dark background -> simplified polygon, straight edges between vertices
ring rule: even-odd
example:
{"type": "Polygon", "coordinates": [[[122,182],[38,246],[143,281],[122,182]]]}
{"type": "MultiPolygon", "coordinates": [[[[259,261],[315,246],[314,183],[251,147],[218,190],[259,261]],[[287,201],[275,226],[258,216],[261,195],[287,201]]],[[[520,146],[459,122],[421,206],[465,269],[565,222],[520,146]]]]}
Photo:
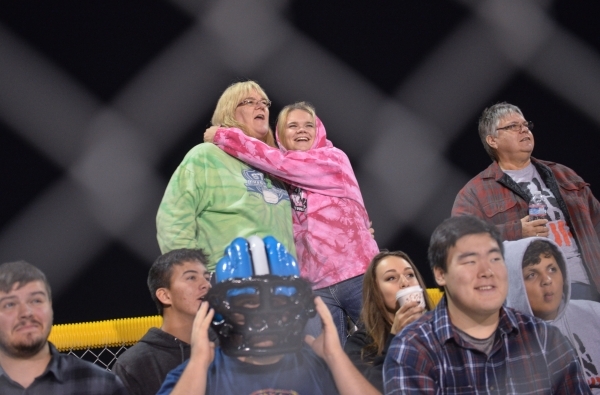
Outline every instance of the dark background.
{"type": "Polygon", "coordinates": [[[598,145],[600,126],[600,40],[595,2],[566,0],[426,1],[208,0],[104,0],[9,1],[0,3],[0,261],[25,259],[45,270],[53,286],[56,324],[156,314],[145,284],[148,267],[159,254],[155,236],[154,216],[167,181],[187,151],[201,140],[219,94],[231,83],[248,78],[258,80],[273,101],[271,120],[283,105],[299,100],[312,101],[328,129],[328,137],[350,156],[381,248],[406,250],[433,287],[426,259],[427,239],[437,224],[449,215],[455,195],[466,182],[490,163],[476,134],[477,119],[483,108],[501,100],[517,104],[535,125],[536,146],[534,156],[563,163],[576,170],[599,194],[598,145]]]}

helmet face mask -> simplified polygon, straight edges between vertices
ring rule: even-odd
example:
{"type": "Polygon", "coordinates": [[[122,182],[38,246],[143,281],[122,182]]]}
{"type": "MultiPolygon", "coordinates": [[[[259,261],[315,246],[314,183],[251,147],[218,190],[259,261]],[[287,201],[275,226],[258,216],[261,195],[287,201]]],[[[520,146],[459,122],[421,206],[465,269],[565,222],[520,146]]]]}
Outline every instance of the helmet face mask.
{"type": "Polygon", "coordinates": [[[298,351],[302,346],[304,335],[304,327],[309,318],[314,316],[316,312],[311,288],[308,282],[297,277],[283,277],[271,275],[265,275],[244,279],[232,279],[215,285],[205,297],[216,312],[212,325],[219,337],[220,345],[226,354],[234,356],[247,356],[272,355],[298,351]]]}
{"type": "MultiPolygon", "coordinates": [[[[226,249],[225,256],[217,265],[217,284],[212,287],[205,298],[216,312],[211,325],[219,337],[221,349],[229,356],[260,356],[275,355],[298,351],[304,343],[304,328],[309,318],[316,316],[316,311],[311,286],[307,281],[300,278],[295,260],[273,237],[267,237],[260,247],[267,250],[269,273],[284,273],[289,275],[262,274],[255,275],[258,260],[254,251],[250,252],[251,248],[245,249],[247,242],[239,237],[226,249]]],[[[248,240],[256,244],[258,240],[248,240]]],[[[266,267],[264,261],[260,265],[266,267]]]]}

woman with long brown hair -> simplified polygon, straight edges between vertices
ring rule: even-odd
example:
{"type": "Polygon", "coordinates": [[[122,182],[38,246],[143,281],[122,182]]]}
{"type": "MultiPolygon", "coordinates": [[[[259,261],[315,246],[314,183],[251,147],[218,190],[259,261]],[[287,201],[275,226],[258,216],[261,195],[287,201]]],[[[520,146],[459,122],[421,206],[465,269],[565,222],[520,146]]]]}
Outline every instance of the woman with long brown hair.
{"type": "Polygon", "coordinates": [[[363,297],[360,328],[346,341],[344,349],[354,364],[373,385],[383,392],[382,368],[387,350],[393,337],[402,330],[405,326],[421,317],[425,310],[431,311],[434,307],[427,293],[425,284],[420,274],[408,255],[401,251],[382,251],[373,258],[364,275],[363,290],[363,297]],[[399,308],[396,298],[396,293],[401,289],[417,285],[422,288],[426,308],[421,307],[417,301],[411,301],[406,303],[399,308]]]}

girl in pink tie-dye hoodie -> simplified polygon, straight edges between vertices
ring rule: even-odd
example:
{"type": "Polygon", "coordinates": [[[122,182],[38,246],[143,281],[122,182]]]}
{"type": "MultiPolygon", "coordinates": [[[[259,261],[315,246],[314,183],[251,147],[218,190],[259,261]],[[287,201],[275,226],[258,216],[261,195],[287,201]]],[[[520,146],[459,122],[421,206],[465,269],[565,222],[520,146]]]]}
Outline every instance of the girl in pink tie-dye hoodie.
{"type": "MultiPolygon", "coordinates": [[[[290,184],[289,192],[293,210],[294,238],[302,276],[312,282],[316,294],[322,297],[332,312],[343,344],[347,335],[347,315],[356,323],[360,314],[362,294],[362,277],[371,260],[379,251],[376,243],[369,230],[369,220],[358,184],[347,155],[327,140],[325,128],[311,105],[301,102],[283,108],[278,118],[276,137],[280,146],[279,150],[247,136],[236,128],[217,128],[213,143],[226,152],[250,165],[280,178],[290,184]]],[[[210,141],[210,128],[205,136],[205,141],[210,141]]]]}

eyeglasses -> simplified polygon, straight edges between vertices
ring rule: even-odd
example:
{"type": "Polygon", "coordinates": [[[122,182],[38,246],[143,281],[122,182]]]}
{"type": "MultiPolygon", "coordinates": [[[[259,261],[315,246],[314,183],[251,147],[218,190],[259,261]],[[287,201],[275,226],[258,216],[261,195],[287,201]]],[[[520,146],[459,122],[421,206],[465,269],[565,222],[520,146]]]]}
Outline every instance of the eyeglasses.
{"type": "Polygon", "coordinates": [[[531,131],[533,129],[534,125],[532,121],[526,121],[522,123],[515,123],[508,125],[504,127],[498,128],[495,130],[507,130],[513,132],[519,132],[524,128],[525,128],[531,131]]]}
{"type": "Polygon", "coordinates": [[[267,108],[271,106],[272,102],[268,100],[264,99],[259,100],[251,99],[244,99],[238,104],[238,108],[240,106],[258,106],[265,107],[267,108]]]}

